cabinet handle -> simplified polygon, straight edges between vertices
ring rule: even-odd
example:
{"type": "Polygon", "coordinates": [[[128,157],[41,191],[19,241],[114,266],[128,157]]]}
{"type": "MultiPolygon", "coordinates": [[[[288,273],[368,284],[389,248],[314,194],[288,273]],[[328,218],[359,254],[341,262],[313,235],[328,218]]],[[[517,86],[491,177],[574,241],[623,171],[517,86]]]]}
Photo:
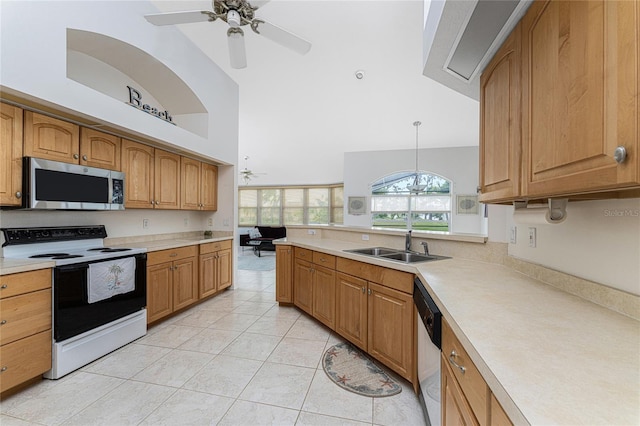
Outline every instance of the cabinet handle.
{"type": "Polygon", "coordinates": [[[368,289],[367,292],[368,295],[371,295],[372,293],[371,289],[368,289]]]}
{"type": "Polygon", "coordinates": [[[89,158],[85,155],[83,155],[82,158],[83,161],[87,161],[88,159],[89,158]]]}
{"type": "Polygon", "coordinates": [[[150,203],[152,206],[154,204],[154,200],[151,200],[150,203]]]}
{"type": "Polygon", "coordinates": [[[5,289],[9,286],[6,284],[4,284],[0,286],[0,289],[5,289]]]}
{"type": "Polygon", "coordinates": [[[74,154],[73,157],[75,159],[79,159],[79,155],[78,154],[74,154]]]}
{"type": "Polygon", "coordinates": [[[0,374],[1,373],[7,370],[8,367],[7,366],[3,366],[0,370],[0,374]]]}
{"type": "Polygon", "coordinates": [[[477,186],[476,191],[479,195],[481,192],[481,186],[477,186]]]}
{"type": "Polygon", "coordinates": [[[365,291],[365,287],[362,287],[362,292],[364,295],[365,291]]]}
{"type": "Polygon", "coordinates": [[[155,202],[156,205],[159,205],[159,201],[157,199],[155,202]]]}
{"type": "Polygon", "coordinates": [[[15,194],[15,197],[19,199],[22,197],[22,193],[19,191],[18,190],[15,194]]]}
{"type": "Polygon", "coordinates": [[[173,253],[168,256],[170,257],[176,257],[177,255],[177,253],[173,253]]]}
{"type": "Polygon", "coordinates": [[[614,153],[614,157],[615,161],[619,164],[622,164],[626,159],[627,154],[626,149],[624,146],[619,146],[615,149],[614,153]]]}
{"type": "Polygon", "coordinates": [[[455,359],[458,355],[455,350],[452,350],[451,353],[448,358],[450,363],[460,370],[463,375],[467,369],[464,366],[460,365],[454,361],[454,357],[455,359]]]}
{"type": "Polygon", "coordinates": [[[7,323],[7,320],[2,320],[1,322],[0,320],[0,325],[3,325],[7,323]]]}

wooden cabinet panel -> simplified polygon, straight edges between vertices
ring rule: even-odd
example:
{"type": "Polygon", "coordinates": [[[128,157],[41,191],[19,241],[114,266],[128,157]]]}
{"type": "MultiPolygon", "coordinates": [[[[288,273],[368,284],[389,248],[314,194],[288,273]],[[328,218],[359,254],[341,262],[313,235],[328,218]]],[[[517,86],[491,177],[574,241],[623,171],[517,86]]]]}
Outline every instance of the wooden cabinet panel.
{"type": "Polygon", "coordinates": [[[29,111],[25,111],[24,116],[24,155],[27,156],[78,164],[79,160],[79,126],[74,124],[29,111]]]}
{"type": "Polygon", "coordinates": [[[378,283],[396,290],[411,294],[413,294],[413,274],[388,268],[377,266],[340,257],[337,257],[336,264],[336,270],[351,275],[359,277],[372,282],[378,283]]]}
{"type": "Polygon", "coordinates": [[[232,257],[231,240],[218,242],[202,244],[200,246],[200,271],[199,298],[201,299],[212,295],[231,286],[232,284],[233,268],[232,257]]]}
{"type": "Polygon", "coordinates": [[[368,283],[369,290],[368,303],[368,352],[407,379],[411,380],[414,373],[413,353],[415,349],[414,344],[413,326],[414,322],[414,307],[412,295],[393,290],[374,283],[368,283]]]}
{"type": "Polygon", "coordinates": [[[80,164],[88,166],[120,171],[121,169],[121,138],[91,129],[82,127],[80,131],[80,164]]]}
{"type": "Polygon", "coordinates": [[[200,197],[201,185],[201,162],[199,161],[184,157],[181,157],[181,195],[180,208],[188,210],[199,210],[201,205],[200,197]]]}
{"type": "Polygon", "coordinates": [[[233,269],[233,264],[232,249],[225,249],[218,252],[218,279],[217,290],[219,291],[227,288],[232,285],[233,269]]]}
{"type": "Polygon", "coordinates": [[[493,426],[509,426],[513,425],[509,418],[493,394],[491,396],[491,405],[490,409],[491,415],[491,419],[490,424],[493,426]]]}
{"type": "Polygon", "coordinates": [[[173,309],[173,284],[172,261],[147,267],[147,322],[151,323],[172,313],[173,309]]]}
{"type": "Polygon", "coordinates": [[[199,283],[199,298],[204,298],[216,293],[217,289],[216,284],[217,266],[216,253],[200,254],[199,265],[200,272],[199,283]]]}
{"type": "Polygon", "coordinates": [[[298,247],[295,247],[295,258],[300,259],[307,260],[305,261],[312,262],[313,260],[313,251],[311,250],[306,249],[298,247]]]}
{"type": "Polygon", "coordinates": [[[52,277],[52,273],[51,269],[42,269],[38,270],[0,276],[0,299],[14,296],[25,293],[51,288],[52,277]]]}
{"type": "Polygon", "coordinates": [[[0,374],[0,392],[3,392],[30,379],[34,378],[51,369],[51,352],[52,348],[51,339],[51,331],[47,330],[3,346],[0,351],[0,367],[3,371],[0,374]]]}
{"type": "Polygon", "coordinates": [[[200,254],[212,253],[221,250],[229,249],[230,251],[232,248],[232,240],[224,240],[215,242],[200,244],[200,254]]]}
{"type": "Polygon", "coordinates": [[[521,53],[521,28],[518,24],[483,72],[480,79],[480,181],[481,201],[496,201],[512,199],[520,196],[521,152],[521,77],[520,73],[521,53]]]}
{"type": "Polygon", "coordinates": [[[313,290],[313,280],[311,266],[310,262],[296,258],[294,265],[294,304],[312,316],[313,310],[312,306],[313,290]]]}
{"type": "Polygon", "coordinates": [[[154,148],[138,143],[123,139],[122,142],[121,164],[122,170],[125,174],[125,208],[153,208],[154,202],[154,148]]]}
{"type": "Polygon", "coordinates": [[[23,109],[5,104],[0,104],[0,205],[5,206],[20,206],[22,203],[22,167],[23,145],[23,109]]]}
{"type": "Polygon", "coordinates": [[[283,303],[293,303],[293,250],[291,246],[286,246],[276,245],[276,301],[283,303]]]}
{"type": "Polygon", "coordinates": [[[171,153],[157,149],[155,149],[154,154],[155,167],[154,204],[154,208],[161,209],[180,209],[180,156],[176,154],[171,153]]]}
{"type": "Polygon", "coordinates": [[[443,425],[479,425],[458,384],[453,376],[443,352],[441,366],[441,419],[443,425]]]}
{"type": "Polygon", "coordinates": [[[332,269],[335,269],[336,265],[336,256],[331,255],[321,252],[313,251],[312,256],[312,262],[317,265],[332,269]]]}
{"type": "Polygon", "coordinates": [[[175,311],[181,309],[194,303],[199,299],[198,278],[198,258],[194,256],[189,258],[173,261],[173,310],[175,311]]]}
{"type": "Polygon", "coordinates": [[[367,284],[366,280],[342,273],[338,272],[336,278],[336,320],[335,331],[360,348],[367,351],[367,297],[366,293],[367,289],[367,284]]]}
{"type": "Polygon", "coordinates": [[[218,178],[218,170],[217,166],[205,163],[202,163],[201,168],[201,174],[200,197],[201,209],[207,211],[217,211],[218,178]]]}
{"type": "Polygon", "coordinates": [[[52,296],[51,289],[48,289],[35,292],[28,293],[9,298],[0,299],[0,317],[1,325],[0,346],[43,331],[51,329],[52,317],[51,310],[52,296]]]}
{"type": "Polygon", "coordinates": [[[198,247],[194,245],[191,246],[181,247],[173,249],[164,250],[149,252],[147,255],[147,266],[149,266],[161,263],[178,260],[195,256],[198,254],[198,247]]]}
{"type": "Polygon", "coordinates": [[[336,274],[335,270],[313,264],[313,278],[312,313],[314,317],[327,326],[333,329],[335,324],[335,309],[336,297],[335,293],[336,279],[336,274]]]}
{"type": "Polygon", "coordinates": [[[559,1],[541,1],[533,3],[522,20],[523,131],[524,167],[523,191],[528,197],[583,193],[639,185],[640,173],[638,130],[638,6],[638,1],[591,1],[587,2],[559,1]],[[618,145],[627,148],[627,158],[623,164],[615,163],[614,152],[618,145]]]}

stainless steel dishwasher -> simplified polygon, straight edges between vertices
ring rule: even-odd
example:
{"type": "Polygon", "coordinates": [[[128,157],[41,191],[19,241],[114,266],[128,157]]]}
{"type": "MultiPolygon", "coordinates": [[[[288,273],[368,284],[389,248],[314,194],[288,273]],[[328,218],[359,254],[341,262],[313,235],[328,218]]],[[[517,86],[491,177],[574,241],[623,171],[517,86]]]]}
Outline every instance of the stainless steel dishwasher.
{"type": "Polygon", "coordinates": [[[435,303],[426,290],[420,279],[416,277],[414,281],[414,287],[413,298],[418,314],[417,322],[418,356],[417,368],[420,391],[419,398],[425,414],[426,423],[432,426],[439,426],[441,422],[441,376],[440,372],[441,360],[441,313],[435,303]]]}

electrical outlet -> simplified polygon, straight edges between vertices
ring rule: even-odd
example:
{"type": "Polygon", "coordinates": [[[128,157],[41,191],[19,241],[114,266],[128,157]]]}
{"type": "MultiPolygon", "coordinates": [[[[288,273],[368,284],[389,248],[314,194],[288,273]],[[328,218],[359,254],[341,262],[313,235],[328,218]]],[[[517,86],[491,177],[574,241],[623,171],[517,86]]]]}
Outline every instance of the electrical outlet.
{"type": "Polygon", "coordinates": [[[230,224],[230,220],[228,219],[224,219],[223,222],[223,226],[228,227],[230,224]]]}
{"type": "Polygon", "coordinates": [[[512,244],[516,244],[517,242],[517,228],[516,226],[512,226],[510,229],[510,243],[512,244]]]}
{"type": "Polygon", "coordinates": [[[308,229],[308,235],[316,235],[316,230],[314,229],[308,229]]]}
{"type": "Polygon", "coordinates": [[[149,226],[149,219],[143,219],[143,225],[142,223],[143,229],[147,229],[149,226]]]}
{"type": "Polygon", "coordinates": [[[534,227],[529,227],[529,247],[534,248],[536,247],[536,242],[537,244],[536,237],[536,228],[534,227]]]}
{"type": "Polygon", "coordinates": [[[213,218],[209,217],[207,223],[209,227],[212,227],[213,225],[213,218]]]}
{"type": "Polygon", "coordinates": [[[184,220],[184,226],[187,227],[189,226],[189,220],[190,219],[186,218],[184,220]]]}
{"type": "Polygon", "coordinates": [[[369,241],[369,235],[367,234],[362,234],[362,236],[361,236],[363,241],[369,241]]]}

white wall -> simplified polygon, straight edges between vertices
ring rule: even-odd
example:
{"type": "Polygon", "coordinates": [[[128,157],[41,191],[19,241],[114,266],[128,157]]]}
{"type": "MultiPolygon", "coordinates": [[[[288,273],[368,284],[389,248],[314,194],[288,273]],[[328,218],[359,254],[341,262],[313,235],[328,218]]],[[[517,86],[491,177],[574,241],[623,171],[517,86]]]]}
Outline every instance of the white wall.
{"type": "MultiPolygon", "coordinates": [[[[478,147],[460,147],[458,148],[444,148],[420,149],[418,157],[420,170],[437,174],[452,181],[452,208],[451,231],[458,233],[487,233],[481,207],[477,215],[458,215],[455,211],[455,195],[475,195],[478,182],[478,147]]],[[[350,152],[345,153],[344,168],[344,199],[346,204],[349,196],[367,196],[367,215],[349,215],[345,206],[344,225],[371,227],[370,202],[371,184],[383,176],[400,171],[415,170],[415,150],[390,150],[384,151],[350,152]]]]}
{"type": "MultiPolygon", "coordinates": [[[[509,244],[509,255],[628,292],[640,296],[640,198],[623,200],[607,200],[570,202],[567,208],[567,219],[561,224],[536,225],[522,224],[517,226],[517,244],[509,244]],[[528,242],[529,227],[535,227],[537,239],[536,248],[530,248],[528,242]]],[[[506,230],[513,226],[513,207],[494,206],[506,211],[506,230]]]]}

